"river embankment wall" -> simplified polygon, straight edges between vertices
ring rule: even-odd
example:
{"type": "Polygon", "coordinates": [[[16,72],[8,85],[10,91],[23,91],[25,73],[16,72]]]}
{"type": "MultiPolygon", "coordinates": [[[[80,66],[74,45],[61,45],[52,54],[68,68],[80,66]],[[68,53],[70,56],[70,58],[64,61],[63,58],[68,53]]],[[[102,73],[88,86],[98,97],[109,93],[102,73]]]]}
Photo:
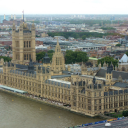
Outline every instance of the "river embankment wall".
{"type": "Polygon", "coordinates": [[[38,97],[31,97],[28,95],[18,93],[10,91],[3,89],[0,88],[0,92],[2,92],[17,96],[23,98],[37,102],[48,105],[54,107],[61,109],[63,109],[67,111],[69,111],[76,114],[88,117],[93,118],[98,118],[96,117],[100,118],[105,119],[108,117],[104,118],[105,117],[98,115],[100,116],[91,117],[93,116],[87,115],[86,115],[83,113],[78,112],[71,110],[71,107],[68,107],[60,105],[53,103],[51,103],[47,101],[43,100],[38,97]]]}

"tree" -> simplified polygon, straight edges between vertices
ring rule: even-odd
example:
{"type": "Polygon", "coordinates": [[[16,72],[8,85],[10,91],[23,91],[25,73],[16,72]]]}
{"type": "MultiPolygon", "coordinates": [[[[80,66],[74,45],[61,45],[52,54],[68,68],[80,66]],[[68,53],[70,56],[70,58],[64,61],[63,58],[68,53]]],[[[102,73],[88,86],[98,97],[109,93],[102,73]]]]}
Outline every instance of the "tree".
{"type": "Polygon", "coordinates": [[[104,62],[109,65],[111,64],[111,61],[114,67],[117,66],[118,66],[118,60],[116,60],[112,57],[105,57],[103,58],[98,60],[98,65],[100,62],[102,67],[104,63],[104,62]]]}
{"type": "MultiPolygon", "coordinates": [[[[43,52],[36,53],[36,60],[39,62],[41,59],[43,63],[43,60],[42,60],[46,53],[46,52],[43,51],[43,52]]],[[[53,50],[49,50],[47,53],[50,59],[51,61],[52,59],[52,58],[54,51],[53,50]]]]}
{"type": "Polygon", "coordinates": [[[122,45],[120,44],[116,44],[117,47],[120,47],[122,45]]]}
{"type": "Polygon", "coordinates": [[[123,110],[122,115],[126,117],[127,115],[128,117],[128,111],[124,111],[123,110]]]}
{"type": "Polygon", "coordinates": [[[86,39],[86,35],[83,35],[82,38],[84,41],[86,39]]]}
{"type": "Polygon", "coordinates": [[[36,59],[38,62],[45,56],[45,52],[43,51],[44,52],[40,52],[36,54],[36,59]]]}
{"type": "Polygon", "coordinates": [[[51,61],[52,59],[52,58],[54,51],[52,50],[50,50],[47,52],[50,59],[51,61]]]}
{"type": "Polygon", "coordinates": [[[3,60],[8,62],[12,60],[10,57],[2,56],[0,56],[0,60],[1,58],[5,59],[3,60]]]}
{"type": "Polygon", "coordinates": [[[79,51],[75,51],[67,50],[65,56],[65,63],[68,64],[69,64],[77,62],[83,62],[81,61],[85,62],[88,61],[88,57],[86,52],[79,51]]]}

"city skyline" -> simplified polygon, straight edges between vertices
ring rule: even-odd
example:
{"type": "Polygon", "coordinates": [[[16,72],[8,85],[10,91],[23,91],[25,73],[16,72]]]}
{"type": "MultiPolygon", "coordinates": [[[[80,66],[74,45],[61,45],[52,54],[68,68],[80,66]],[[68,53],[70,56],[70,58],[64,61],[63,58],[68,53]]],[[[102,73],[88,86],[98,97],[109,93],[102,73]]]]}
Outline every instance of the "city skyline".
{"type": "Polygon", "coordinates": [[[25,14],[127,14],[128,10],[127,7],[128,1],[126,0],[119,1],[113,0],[114,1],[109,0],[105,1],[101,0],[81,0],[77,1],[69,0],[71,1],[65,0],[65,1],[60,3],[60,1],[58,0],[53,0],[55,1],[49,0],[45,1],[37,0],[36,3],[29,0],[28,1],[22,0],[22,1],[19,5],[16,0],[8,1],[3,1],[1,2],[0,15],[7,14],[7,15],[14,14],[21,14],[24,9],[25,14]]]}

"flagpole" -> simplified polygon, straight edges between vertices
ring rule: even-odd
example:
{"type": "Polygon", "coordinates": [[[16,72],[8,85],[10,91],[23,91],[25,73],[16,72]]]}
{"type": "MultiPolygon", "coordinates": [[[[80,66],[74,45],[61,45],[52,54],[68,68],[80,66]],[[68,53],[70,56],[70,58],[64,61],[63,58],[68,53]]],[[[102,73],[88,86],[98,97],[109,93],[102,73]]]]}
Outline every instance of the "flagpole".
{"type": "Polygon", "coordinates": [[[23,11],[23,23],[24,21],[24,9],[23,11]]]}

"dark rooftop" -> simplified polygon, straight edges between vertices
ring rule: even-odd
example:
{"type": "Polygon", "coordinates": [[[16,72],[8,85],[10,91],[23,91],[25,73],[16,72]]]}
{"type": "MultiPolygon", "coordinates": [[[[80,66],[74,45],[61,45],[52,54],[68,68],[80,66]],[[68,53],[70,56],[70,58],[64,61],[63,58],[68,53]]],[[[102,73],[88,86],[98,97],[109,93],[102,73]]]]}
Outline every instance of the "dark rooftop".
{"type": "MultiPolygon", "coordinates": [[[[113,78],[117,78],[117,80],[119,76],[121,76],[123,80],[128,79],[128,73],[127,72],[113,71],[112,70],[113,76],[113,78]]],[[[107,70],[101,68],[97,73],[96,76],[100,77],[104,77],[105,79],[107,70]]]]}
{"type": "Polygon", "coordinates": [[[51,76],[51,79],[59,78],[70,77],[71,77],[70,73],[69,75],[59,75],[51,76]]]}
{"type": "Polygon", "coordinates": [[[128,83],[117,82],[113,85],[111,86],[114,86],[124,88],[128,88],[128,83]]]}

